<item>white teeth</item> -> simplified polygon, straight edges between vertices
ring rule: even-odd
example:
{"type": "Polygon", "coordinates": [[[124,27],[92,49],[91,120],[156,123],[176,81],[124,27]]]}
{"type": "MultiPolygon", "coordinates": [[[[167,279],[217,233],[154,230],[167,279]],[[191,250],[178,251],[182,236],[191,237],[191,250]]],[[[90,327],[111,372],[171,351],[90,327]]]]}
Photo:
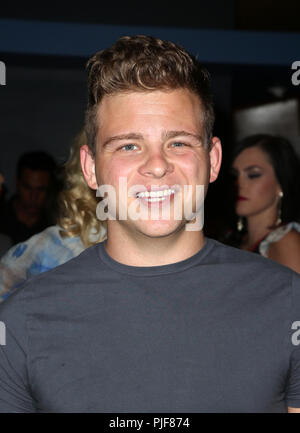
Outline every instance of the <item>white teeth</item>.
{"type": "MultiPolygon", "coordinates": [[[[140,192],[135,195],[139,198],[148,198],[152,199],[157,198],[164,198],[172,194],[175,194],[175,190],[173,189],[165,189],[167,190],[151,191],[150,192],[146,191],[140,192]]],[[[154,201],[154,200],[150,200],[150,201],[154,201]]],[[[159,201],[157,200],[155,200],[155,201],[159,201]]]]}
{"type": "Polygon", "coordinates": [[[166,200],[166,197],[156,197],[152,198],[147,198],[147,201],[150,202],[155,202],[162,201],[166,200]]]}

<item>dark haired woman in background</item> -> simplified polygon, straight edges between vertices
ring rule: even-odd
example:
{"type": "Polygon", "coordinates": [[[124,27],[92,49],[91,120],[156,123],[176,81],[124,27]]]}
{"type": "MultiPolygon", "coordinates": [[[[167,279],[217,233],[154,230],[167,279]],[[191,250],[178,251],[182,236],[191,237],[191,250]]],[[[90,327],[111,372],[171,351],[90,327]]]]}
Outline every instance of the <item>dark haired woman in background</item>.
{"type": "Polygon", "coordinates": [[[231,233],[229,243],[242,249],[258,253],[291,268],[300,274],[300,226],[299,222],[300,208],[300,163],[292,146],[285,138],[262,134],[247,137],[238,144],[234,150],[231,168],[231,172],[235,180],[236,193],[235,198],[235,212],[238,217],[236,227],[231,233]]]}

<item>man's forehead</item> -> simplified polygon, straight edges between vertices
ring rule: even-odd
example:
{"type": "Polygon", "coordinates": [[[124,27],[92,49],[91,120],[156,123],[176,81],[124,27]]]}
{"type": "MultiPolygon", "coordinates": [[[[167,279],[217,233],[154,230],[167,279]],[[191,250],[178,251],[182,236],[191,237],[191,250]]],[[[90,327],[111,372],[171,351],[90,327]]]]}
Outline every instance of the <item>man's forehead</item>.
{"type": "Polygon", "coordinates": [[[101,133],[103,128],[108,135],[115,135],[115,127],[122,125],[116,134],[127,133],[146,133],[145,129],[146,125],[151,130],[152,121],[160,118],[161,124],[161,129],[181,130],[190,133],[198,134],[202,132],[204,121],[204,114],[203,105],[198,95],[185,88],[180,89],[164,90],[156,90],[145,92],[138,91],[120,92],[110,95],[105,95],[99,103],[97,109],[96,116],[97,130],[101,133]],[[127,130],[127,124],[134,122],[141,127],[139,132],[139,128],[129,125],[127,130]],[[169,123],[172,122],[172,127],[169,123]]]}
{"type": "MultiPolygon", "coordinates": [[[[184,87],[179,88],[159,88],[151,90],[134,89],[130,90],[119,91],[111,94],[105,94],[97,104],[97,114],[99,114],[99,111],[103,109],[103,107],[107,107],[116,101],[121,101],[127,99],[139,99],[144,102],[149,98],[154,102],[159,102],[163,99],[165,101],[169,99],[171,101],[175,97],[183,99],[185,103],[193,101],[192,102],[197,105],[203,110],[204,106],[201,98],[199,94],[194,91],[184,87]]],[[[181,108],[184,110],[184,107],[178,107],[181,108]]]]}

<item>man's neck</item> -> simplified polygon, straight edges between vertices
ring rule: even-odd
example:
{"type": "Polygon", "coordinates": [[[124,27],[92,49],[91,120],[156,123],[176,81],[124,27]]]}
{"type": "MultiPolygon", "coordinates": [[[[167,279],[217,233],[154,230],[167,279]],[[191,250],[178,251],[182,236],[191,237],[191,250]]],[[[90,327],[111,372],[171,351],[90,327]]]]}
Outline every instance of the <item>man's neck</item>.
{"type": "Polygon", "coordinates": [[[121,235],[114,230],[108,229],[106,247],[107,253],[115,260],[123,264],[131,266],[159,266],[171,264],[185,260],[197,253],[204,246],[205,240],[204,235],[202,230],[196,232],[183,230],[164,237],[148,237],[141,233],[136,234],[134,237],[124,231],[121,235]]]}

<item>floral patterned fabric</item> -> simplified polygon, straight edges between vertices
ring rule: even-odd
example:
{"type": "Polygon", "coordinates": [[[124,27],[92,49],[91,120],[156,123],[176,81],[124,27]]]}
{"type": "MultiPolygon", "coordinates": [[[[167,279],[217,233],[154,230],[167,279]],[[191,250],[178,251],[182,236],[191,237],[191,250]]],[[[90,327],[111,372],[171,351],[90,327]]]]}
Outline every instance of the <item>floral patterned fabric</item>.
{"type": "MultiPolygon", "coordinates": [[[[0,302],[7,298],[10,294],[26,280],[33,276],[51,269],[66,262],[72,258],[80,254],[85,248],[80,237],[62,237],[60,234],[61,228],[57,225],[49,227],[40,233],[33,236],[26,241],[18,244],[10,248],[0,261],[0,302]]],[[[105,235],[104,228],[99,235],[91,234],[92,237],[100,239],[105,235]]]]}

